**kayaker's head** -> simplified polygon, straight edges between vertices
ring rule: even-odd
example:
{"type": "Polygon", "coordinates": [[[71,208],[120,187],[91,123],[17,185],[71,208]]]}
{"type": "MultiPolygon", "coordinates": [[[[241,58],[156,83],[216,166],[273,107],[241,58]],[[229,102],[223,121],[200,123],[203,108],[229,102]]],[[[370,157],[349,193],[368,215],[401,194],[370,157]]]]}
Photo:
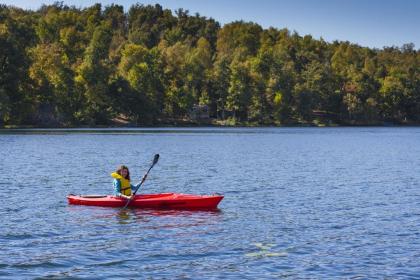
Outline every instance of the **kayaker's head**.
{"type": "Polygon", "coordinates": [[[117,169],[116,173],[117,173],[123,177],[124,178],[128,180],[130,180],[130,175],[128,167],[124,165],[122,165],[117,169]]]}

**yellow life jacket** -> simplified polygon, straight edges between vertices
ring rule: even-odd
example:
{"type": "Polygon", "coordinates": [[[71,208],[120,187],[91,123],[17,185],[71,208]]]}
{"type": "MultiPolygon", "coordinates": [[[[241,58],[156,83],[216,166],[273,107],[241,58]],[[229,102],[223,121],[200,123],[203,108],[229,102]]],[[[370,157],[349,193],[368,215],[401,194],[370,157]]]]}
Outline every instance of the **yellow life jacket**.
{"type": "Polygon", "coordinates": [[[121,185],[121,189],[120,190],[121,194],[129,196],[131,195],[131,187],[130,180],[128,180],[124,178],[120,175],[118,173],[114,172],[115,173],[111,173],[111,176],[116,179],[120,181],[121,185]]]}

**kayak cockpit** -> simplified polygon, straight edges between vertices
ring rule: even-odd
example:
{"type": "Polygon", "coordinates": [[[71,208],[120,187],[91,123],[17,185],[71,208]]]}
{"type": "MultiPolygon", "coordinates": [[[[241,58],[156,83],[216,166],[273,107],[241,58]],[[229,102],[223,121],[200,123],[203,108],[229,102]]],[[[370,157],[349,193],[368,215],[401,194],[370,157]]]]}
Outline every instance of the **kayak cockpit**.
{"type": "Polygon", "coordinates": [[[105,198],[109,196],[105,195],[80,195],[80,197],[85,198],[105,198]]]}

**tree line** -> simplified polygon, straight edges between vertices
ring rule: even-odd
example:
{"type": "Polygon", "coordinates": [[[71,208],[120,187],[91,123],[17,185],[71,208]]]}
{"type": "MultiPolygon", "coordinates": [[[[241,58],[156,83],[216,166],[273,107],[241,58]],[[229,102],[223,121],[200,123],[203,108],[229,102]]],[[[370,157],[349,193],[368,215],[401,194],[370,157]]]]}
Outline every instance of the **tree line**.
{"type": "Polygon", "coordinates": [[[216,21],[181,9],[173,12],[158,5],[133,4],[126,13],[121,5],[101,7],[100,3],[83,9],[56,3],[52,5],[45,5],[35,11],[0,5],[0,126],[15,125],[64,126],[87,125],[107,125],[120,115],[139,125],[156,125],[178,120],[186,120],[195,105],[207,106],[211,118],[225,124],[285,125],[302,123],[311,124],[343,124],[420,123],[420,54],[412,44],[374,49],[340,41],[328,42],[297,34],[286,29],[264,28],[253,22],[236,21],[222,26],[216,21]]]}

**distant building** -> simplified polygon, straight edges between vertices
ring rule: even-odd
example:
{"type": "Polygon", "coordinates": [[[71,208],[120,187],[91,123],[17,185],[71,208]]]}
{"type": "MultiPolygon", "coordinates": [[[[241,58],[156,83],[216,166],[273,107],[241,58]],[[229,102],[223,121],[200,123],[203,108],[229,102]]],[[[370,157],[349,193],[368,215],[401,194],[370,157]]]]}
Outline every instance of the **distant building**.
{"type": "Polygon", "coordinates": [[[209,106],[205,105],[194,105],[191,111],[190,112],[190,117],[191,119],[196,121],[203,120],[208,120],[210,117],[209,110],[209,106]]]}

